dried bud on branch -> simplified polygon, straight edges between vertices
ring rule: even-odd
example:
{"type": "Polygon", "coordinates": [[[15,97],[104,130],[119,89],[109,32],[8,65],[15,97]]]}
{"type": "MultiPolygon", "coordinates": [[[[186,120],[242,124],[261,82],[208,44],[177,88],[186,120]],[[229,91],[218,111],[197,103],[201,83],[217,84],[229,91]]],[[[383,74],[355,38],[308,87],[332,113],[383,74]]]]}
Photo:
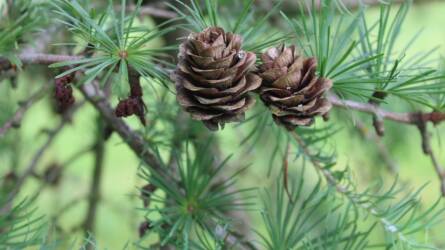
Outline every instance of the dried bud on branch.
{"type": "Polygon", "coordinates": [[[62,177],[62,168],[59,164],[55,163],[54,163],[45,169],[43,176],[45,182],[50,185],[52,186],[56,186],[59,184],[62,177]]]}
{"type": "Polygon", "coordinates": [[[73,94],[73,89],[71,85],[71,83],[73,79],[71,75],[67,75],[67,76],[62,77],[55,80],[55,90],[54,95],[56,103],[56,108],[58,113],[63,113],[71,107],[75,102],[75,98],[73,94]]]}
{"type": "Polygon", "coordinates": [[[156,191],[157,187],[155,185],[151,184],[146,184],[141,190],[141,198],[143,202],[144,206],[144,207],[148,207],[150,203],[150,197],[152,193],[156,191]]]}
{"type": "Polygon", "coordinates": [[[120,101],[117,106],[115,110],[115,113],[117,117],[128,117],[134,115],[136,115],[140,119],[142,124],[144,125],[146,124],[144,116],[145,112],[145,106],[142,100],[143,99],[138,97],[132,98],[134,97],[130,97],[128,98],[120,101]]]}
{"type": "Polygon", "coordinates": [[[176,70],[172,75],[172,79],[176,82],[177,98],[179,103],[194,119],[202,121],[210,130],[217,130],[224,127],[224,123],[240,121],[244,119],[245,111],[254,104],[254,99],[247,94],[261,85],[261,78],[249,72],[254,66],[256,59],[256,54],[241,50],[242,40],[239,35],[225,32],[221,27],[210,27],[199,33],[193,33],[180,45],[179,62],[176,70]]]}
{"type": "Polygon", "coordinates": [[[144,237],[148,230],[150,230],[152,227],[149,221],[144,221],[146,222],[142,222],[139,227],[139,234],[140,238],[144,237]]]}
{"type": "Polygon", "coordinates": [[[145,104],[142,98],[143,94],[142,88],[140,82],[139,75],[132,73],[130,76],[130,94],[128,98],[120,101],[115,109],[115,115],[118,117],[128,117],[134,115],[138,117],[143,125],[146,126],[145,114],[147,109],[145,104]]]}

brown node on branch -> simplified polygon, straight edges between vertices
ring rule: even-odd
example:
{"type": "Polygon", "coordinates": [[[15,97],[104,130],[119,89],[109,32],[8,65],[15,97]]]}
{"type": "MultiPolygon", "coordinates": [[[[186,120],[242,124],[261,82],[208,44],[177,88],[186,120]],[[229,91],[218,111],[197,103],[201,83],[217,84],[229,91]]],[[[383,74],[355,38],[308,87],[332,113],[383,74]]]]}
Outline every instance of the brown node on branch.
{"type": "Polygon", "coordinates": [[[130,97],[129,98],[122,100],[121,99],[115,109],[115,115],[118,117],[128,117],[134,115],[136,115],[144,126],[146,125],[145,114],[145,109],[146,111],[145,105],[141,97],[130,97]]]}
{"type": "Polygon", "coordinates": [[[383,137],[385,133],[384,123],[383,119],[379,117],[376,115],[374,115],[373,118],[373,123],[372,123],[376,133],[378,136],[383,137]]]}
{"type": "MultiPolygon", "coordinates": [[[[373,125],[375,129],[377,135],[381,137],[384,136],[385,130],[384,126],[384,122],[382,118],[377,115],[373,115],[373,125]]],[[[369,103],[377,107],[378,106],[379,106],[382,101],[386,98],[388,94],[386,92],[378,90],[375,90],[373,94],[371,100],[370,98],[369,103]]]]}
{"type": "Polygon", "coordinates": [[[104,128],[103,135],[105,141],[107,141],[112,135],[114,131],[114,129],[108,124],[106,124],[104,128]]]}
{"type": "Polygon", "coordinates": [[[143,222],[139,225],[139,230],[138,228],[139,233],[139,237],[142,238],[145,236],[148,231],[149,230],[153,228],[150,222],[148,220],[143,222]]]}
{"type": "Polygon", "coordinates": [[[440,112],[435,111],[430,113],[424,114],[422,119],[426,121],[430,121],[435,125],[439,124],[440,123],[445,120],[445,113],[442,113],[440,112]]]}
{"type": "Polygon", "coordinates": [[[13,89],[16,89],[17,87],[17,78],[18,68],[16,64],[13,64],[6,60],[0,60],[0,81],[3,79],[9,79],[10,81],[10,83],[13,89]]]}
{"type": "Polygon", "coordinates": [[[141,193],[140,195],[143,202],[144,207],[148,207],[150,204],[150,198],[153,192],[154,192],[158,189],[157,188],[155,185],[151,184],[147,184],[141,189],[141,193]]]}
{"type": "Polygon", "coordinates": [[[119,51],[118,54],[121,59],[127,59],[128,57],[128,52],[124,50],[125,51],[119,51]]]}
{"type": "Polygon", "coordinates": [[[45,170],[43,174],[43,180],[48,184],[51,186],[58,186],[62,178],[63,173],[63,169],[60,165],[56,163],[52,163],[52,164],[48,166],[45,170]]]}
{"type": "Polygon", "coordinates": [[[1,189],[7,191],[14,187],[16,182],[18,181],[18,177],[16,173],[13,171],[12,171],[8,173],[2,178],[2,184],[0,185],[1,189]]]}
{"type": "Polygon", "coordinates": [[[130,90],[129,97],[125,99],[119,101],[119,102],[115,109],[115,115],[118,117],[128,117],[133,115],[137,116],[142,124],[146,126],[147,122],[146,121],[145,116],[147,109],[142,97],[143,93],[142,87],[140,81],[140,74],[130,68],[129,73],[129,78],[130,90]]]}

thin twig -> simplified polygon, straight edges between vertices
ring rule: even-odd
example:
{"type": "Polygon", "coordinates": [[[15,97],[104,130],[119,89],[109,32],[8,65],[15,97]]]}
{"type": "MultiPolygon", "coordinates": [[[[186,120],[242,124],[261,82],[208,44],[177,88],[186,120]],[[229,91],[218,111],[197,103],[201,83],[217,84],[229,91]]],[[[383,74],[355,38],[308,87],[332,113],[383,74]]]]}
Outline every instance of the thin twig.
{"type": "Polygon", "coordinates": [[[33,104],[39,100],[44,96],[47,89],[46,85],[31,95],[25,102],[21,102],[19,108],[10,120],[9,120],[1,127],[0,128],[0,138],[2,138],[10,128],[15,127],[19,127],[22,120],[25,114],[33,104]]]}
{"type": "Polygon", "coordinates": [[[322,174],[328,183],[329,184],[337,189],[338,192],[343,193],[347,193],[347,188],[339,184],[335,178],[330,171],[324,168],[318,160],[314,158],[312,154],[304,141],[295,131],[291,131],[290,133],[291,135],[295,140],[303,151],[303,152],[309,159],[318,172],[322,174]]]}
{"type": "MultiPolygon", "coordinates": [[[[140,135],[136,133],[130,128],[127,125],[123,120],[115,116],[114,112],[101,90],[99,90],[96,84],[84,84],[79,88],[87,100],[91,102],[99,112],[103,118],[114,130],[118,134],[119,134],[126,144],[132,149],[134,153],[140,157],[146,164],[150,166],[150,170],[155,172],[174,185],[176,182],[169,174],[165,173],[165,165],[159,161],[157,156],[146,147],[143,139],[140,135]]],[[[226,232],[228,239],[234,242],[238,242],[248,249],[254,249],[252,243],[244,240],[233,232],[226,232]]]]}
{"type": "MultiPolygon", "coordinates": [[[[85,58],[82,56],[75,56],[59,54],[54,54],[36,53],[24,52],[20,54],[19,53],[18,58],[25,64],[34,64],[47,65],[60,62],[73,61],[79,60],[85,58]]],[[[5,58],[0,57],[0,65],[9,65],[9,61],[5,58]]]]}
{"type": "Polygon", "coordinates": [[[353,203],[377,218],[384,226],[386,228],[391,228],[397,230],[392,232],[396,234],[402,241],[407,241],[405,236],[391,221],[384,217],[379,217],[380,212],[374,207],[372,203],[365,203],[358,199],[358,197],[349,189],[345,186],[340,184],[328,169],[325,169],[321,164],[314,156],[304,141],[295,131],[291,131],[290,134],[296,141],[302,150],[304,154],[308,157],[312,164],[315,168],[317,172],[321,173],[329,185],[330,185],[336,189],[338,193],[342,195],[353,203]]]}
{"type": "MultiPolygon", "coordinates": [[[[92,181],[88,199],[88,208],[86,217],[84,223],[83,227],[86,237],[90,235],[94,235],[95,223],[96,218],[97,208],[100,198],[100,187],[103,169],[105,153],[105,141],[103,131],[103,126],[100,116],[98,119],[98,127],[96,143],[95,148],[94,146],[95,158],[92,181]]],[[[91,249],[92,245],[87,243],[87,248],[91,249]]]]}
{"type": "MultiPolygon", "coordinates": [[[[145,6],[140,7],[139,12],[140,15],[145,15],[160,18],[169,19],[173,19],[178,17],[177,13],[172,11],[167,10],[160,7],[154,6],[145,5],[145,6]]],[[[135,6],[131,6],[127,9],[130,11],[135,11],[136,9],[136,7],[135,6]]]]}
{"type": "Polygon", "coordinates": [[[83,103],[79,103],[66,112],[63,116],[61,121],[57,127],[52,130],[48,131],[48,136],[47,141],[43,144],[32,158],[30,164],[26,168],[22,175],[18,179],[14,188],[9,195],[9,196],[5,205],[1,210],[8,209],[9,206],[21,189],[23,185],[28,177],[35,173],[35,169],[47,150],[52,144],[55,139],[65,126],[65,125],[71,121],[72,114],[81,106],[83,105],[83,103]]]}
{"type": "Polygon", "coordinates": [[[375,115],[384,119],[406,124],[417,125],[419,121],[431,122],[437,124],[445,121],[445,113],[439,112],[420,113],[416,112],[400,113],[387,111],[376,106],[371,104],[367,103],[358,102],[350,100],[343,100],[333,95],[329,95],[328,99],[335,107],[340,108],[358,111],[375,115]]]}
{"type": "Polygon", "coordinates": [[[154,171],[155,171],[167,180],[171,181],[171,183],[175,183],[169,175],[164,172],[163,165],[155,154],[148,149],[144,142],[144,139],[140,135],[136,133],[120,118],[116,117],[111,106],[106,99],[104,93],[98,88],[96,84],[83,84],[80,88],[80,90],[88,101],[94,105],[103,118],[124,141],[131,149],[138,156],[154,171]]]}
{"type": "Polygon", "coordinates": [[[432,151],[430,136],[428,132],[427,126],[426,122],[422,121],[420,121],[417,126],[419,130],[421,136],[422,146],[423,151],[425,155],[429,156],[431,160],[435,170],[439,178],[442,196],[445,197],[445,169],[441,167],[433,150],[432,151]]]}
{"type": "Polygon", "coordinates": [[[394,175],[398,173],[399,167],[397,163],[393,160],[386,145],[382,142],[381,138],[375,135],[374,133],[370,132],[363,122],[356,120],[355,123],[355,127],[364,138],[372,142],[376,145],[377,150],[380,157],[385,163],[389,172],[394,175]]]}
{"type": "MultiPolygon", "coordinates": [[[[445,113],[439,112],[422,113],[420,117],[417,112],[400,113],[387,111],[369,103],[365,103],[349,100],[343,100],[334,95],[329,95],[328,99],[335,107],[354,110],[366,113],[372,114],[383,119],[390,120],[401,123],[416,125],[420,119],[437,124],[438,123],[445,121],[445,113]]],[[[24,64],[50,64],[59,62],[80,60],[79,59],[85,58],[81,56],[75,56],[51,54],[31,53],[26,54],[20,54],[19,57],[24,64]]],[[[0,59],[0,64],[3,62],[7,62],[6,59],[0,59]]]]}

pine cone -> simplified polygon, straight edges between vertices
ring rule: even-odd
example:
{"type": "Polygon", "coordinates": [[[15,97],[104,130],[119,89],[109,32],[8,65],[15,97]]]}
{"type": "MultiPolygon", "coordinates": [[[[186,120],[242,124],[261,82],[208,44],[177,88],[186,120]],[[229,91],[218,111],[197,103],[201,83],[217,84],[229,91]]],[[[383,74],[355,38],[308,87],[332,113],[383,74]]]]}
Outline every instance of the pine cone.
{"type": "Polygon", "coordinates": [[[251,91],[260,87],[261,79],[257,76],[249,72],[255,64],[256,54],[241,50],[242,40],[239,35],[225,32],[222,28],[216,27],[206,28],[203,32],[190,34],[186,41],[181,44],[178,57],[179,61],[177,68],[171,78],[176,82],[177,98],[179,103],[194,119],[202,121],[211,130],[217,130],[224,127],[224,123],[240,121],[244,119],[245,111],[254,104],[254,99],[247,94],[251,91]]]}
{"type": "Polygon", "coordinates": [[[295,46],[285,47],[284,45],[278,48],[270,48],[260,57],[263,63],[259,68],[259,75],[263,79],[263,83],[260,89],[260,95],[262,100],[270,109],[273,114],[275,122],[286,127],[289,130],[293,130],[297,126],[308,126],[312,124],[315,116],[327,114],[331,107],[330,102],[322,96],[332,85],[332,81],[324,78],[318,78],[315,73],[316,69],[316,58],[305,58],[297,54],[295,46]]]}

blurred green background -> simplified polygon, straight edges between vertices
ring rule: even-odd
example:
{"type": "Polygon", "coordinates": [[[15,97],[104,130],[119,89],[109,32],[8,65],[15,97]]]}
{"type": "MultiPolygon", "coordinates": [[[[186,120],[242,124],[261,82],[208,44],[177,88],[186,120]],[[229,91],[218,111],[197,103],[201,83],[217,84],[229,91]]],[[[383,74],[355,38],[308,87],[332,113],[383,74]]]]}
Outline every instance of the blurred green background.
{"type": "MultiPolygon", "coordinates": [[[[117,135],[113,135],[106,148],[105,169],[101,188],[102,200],[99,207],[95,237],[101,249],[122,249],[126,244],[138,239],[138,227],[143,218],[136,208],[142,206],[137,196],[137,187],[143,186],[143,181],[137,177],[138,160],[117,135]]],[[[423,155],[417,128],[386,122],[387,135],[382,139],[400,168],[400,180],[416,189],[429,182],[422,195],[424,204],[432,204],[439,196],[439,183],[429,158],[423,155]]],[[[71,206],[72,202],[83,198],[88,195],[90,178],[92,173],[93,157],[90,153],[70,163],[63,177],[63,184],[57,187],[44,188],[37,202],[38,214],[55,215],[63,211],[59,221],[64,229],[76,228],[84,218],[87,206],[86,201],[79,202],[71,206]]],[[[339,154],[338,167],[350,166],[359,186],[366,187],[378,176],[382,176],[389,184],[395,177],[385,171],[385,165],[377,153],[375,144],[361,137],[357,130],[345,126],[330,142],[339,154]]],[[[0,172],[2,176],[13,163],[10,156],[11,152],[19,155],[19,166],[25,166],[38,148],[45,142],[46,136],[41,133],[41,129],[55,127],[58,123],[58,118],[51,112],[49,100],[45,99],[33,107],[27,114],[20,129],[20,134],[16,131],[3,138],[0,147],[6,142],[21,141],[27,146],[22,148],[4,147],[0,148],[0,172]]],[[[410,53],[427,50],[437,45],[441,46],[439,52],[445,55],[445,2],[438,1],[414,6],[409,14],[400,38],[398,42],[403,46],[419,29],[424,31],[410,53]]],[[[93,145],[96,126],[95,110],[87,105],[73,117],[74,122],[65,128],[45,155],[39,166],[39,171],[43,171],[51,162],[63,163],[80,149],[93,145]]],[[[222,149],[225,154],[235,153],[235,157],[230,164],[241,165],[253,163],[240,180],[240,186],[245,187],[259,186],[268,187],[271,182],[266,180],[268,157],[267,146],[247,152],[243,150],[237,150],[241,137],[247,133],[243,127],[236,129],[229,125],[225,130],[217,135],[222,144],[222,149]]],[[[15,107],[5,107],[15,101],[23,99],[31,90],[37,89],[33,84],[40,81],[34,72],[20,75],[18,83],[18,90],[12,90],[8,84],[0,84],[0,110],[2,118],[11,116],[15,107]]],[[[434,130],[434,148],[442,165],[445,165],[445,155],[440,139],[445,133],[444,125],[434,130]]],[[[371,129],[371,117],[342,111],[342,115],[335,113],[330,122],[334,123],[340,119],[350,118],[352,127],[354,118],[361,119],[371,129]]],[[[431,238],[445,250],[444,223],[428,234],[418,236],[431,238]]],[[[259,212],[249,212],[252,227],[261,231],[262,225],[259,212]]],[[[22,196],[30,195],[40,184],[34,180],[27,183],[26,188],[29,192],[23,192],[22,196]]],[[[378,16],[378,9],[371,8],[368,12],[370,19],[375,20],[378,16]]],[[[83,234],[72,234],[72,240],[82,241],[83,234]]],[[[137,120],[130,118],[130,122],[135,128],[140,126],[137,120]]],[[[298,166],[290,165],[291,169],[298,166]]],[[[373,237],[383,237],[377,234],[373,237]]]]}

